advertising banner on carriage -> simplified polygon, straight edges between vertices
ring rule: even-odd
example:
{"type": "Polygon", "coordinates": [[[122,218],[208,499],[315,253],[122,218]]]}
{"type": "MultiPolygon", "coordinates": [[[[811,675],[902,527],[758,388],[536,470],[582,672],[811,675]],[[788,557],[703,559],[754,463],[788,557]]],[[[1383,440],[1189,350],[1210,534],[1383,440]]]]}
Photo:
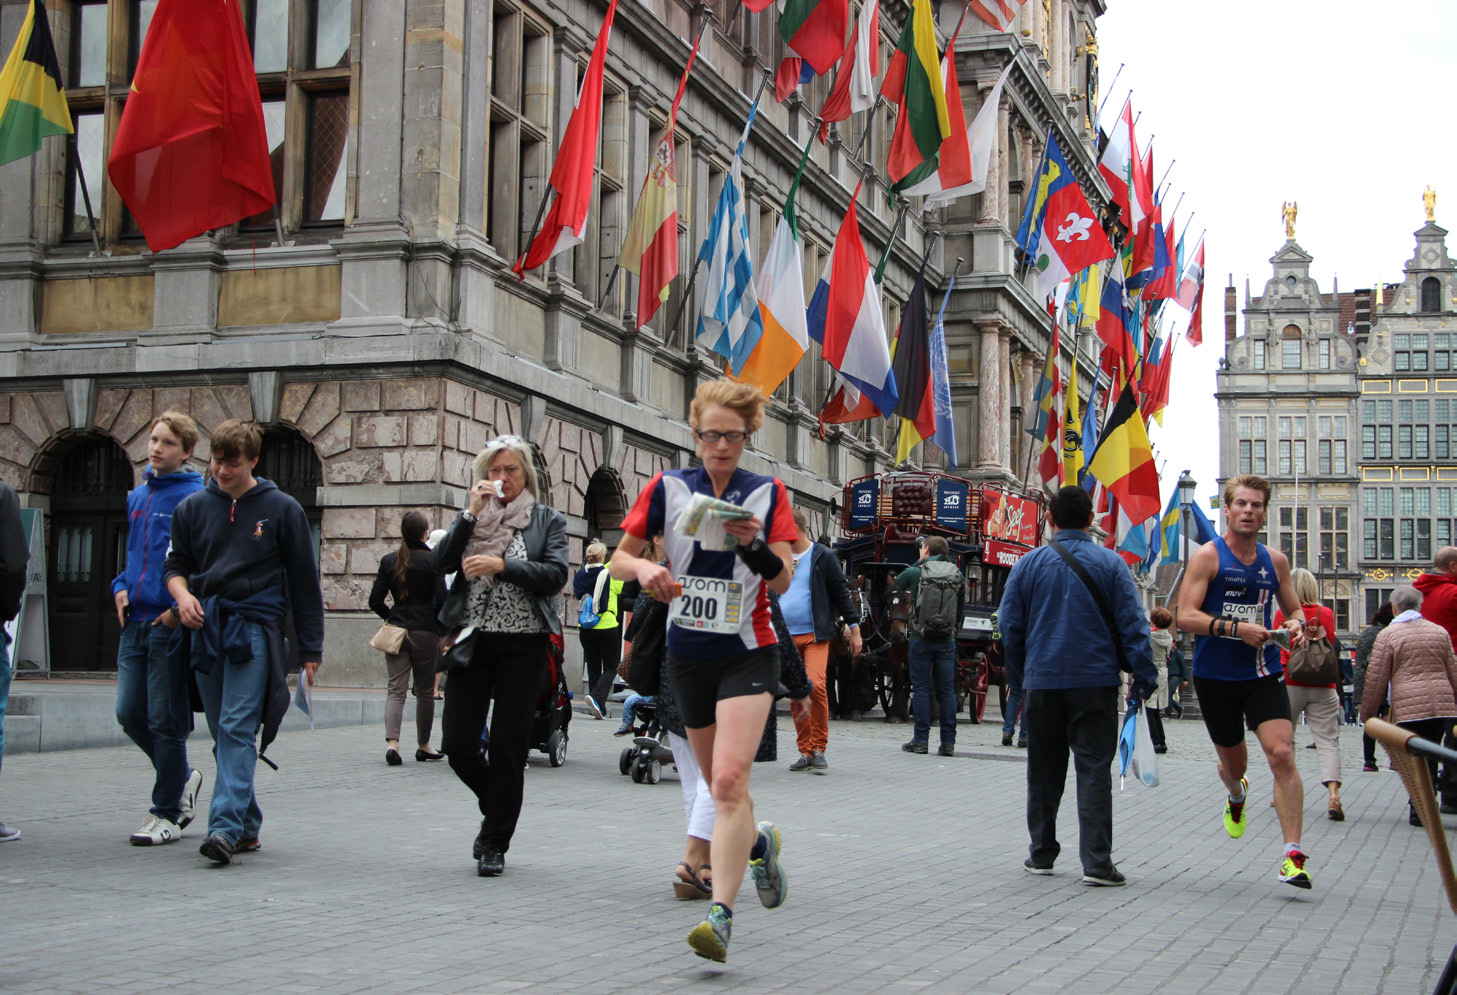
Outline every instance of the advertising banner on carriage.
{"type": "Polygon", "coordinates": [[[1039,523],[1039,510],[1035,500],[1008,493],[999,489],[987,488],[981,492],[981,510],[982,532],[985,538],[1015,542],[1025,546],[1036,546],[1039,523]]]}
{"type": "Polygon", "coordinates": [[[1028,552],[1027,548],[1001,541],[989,539],[984,542],[983,562],[990,565],[1006,567],[1011,567],[1024,555],[1028,552]]]}
{"type": "Polygon", "coordinates": [[[938,526],[963,534],[968,530],[969,496],[969,486],[967,482],[943,477],[936,481],[935,519],[938,526]]]}
{"type": "Polygon", "coordinates": [[[873,528],[876,524],[879,483],[876,478],[866,478],[851,484],[851,497],[848,512],[848,528],[852,530],[873,528]]]}

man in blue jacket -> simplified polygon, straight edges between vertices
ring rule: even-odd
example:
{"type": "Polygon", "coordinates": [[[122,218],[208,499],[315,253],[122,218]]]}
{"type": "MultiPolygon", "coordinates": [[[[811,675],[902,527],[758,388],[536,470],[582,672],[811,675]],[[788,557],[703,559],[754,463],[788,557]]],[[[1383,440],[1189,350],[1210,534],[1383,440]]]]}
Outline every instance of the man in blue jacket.
{"type": "Polygon", "coordinates": [[[125,568],[111,583],[121,632],[117,663],[118,678],[116,717],[123,730],[151,761],[155,772],[150,814],[129,840],[137,847],[173,843],[194,817],[196,800],[202,784],[202,773],[189,767],[185,746],[191,723],[187,676],[177,664],[169,665],[167,647],[171,629],[177,624],[170,610],[174,602],[166,587],[163,569],[170,541],[173,512],[183,499],[203,488],[202,475],[188,466],[199,435],[195,422],[187,415],[169,409],[158,416],[151,430],[142,482],[127,498],[129,529],[125,568]]]}
{"type": "Polygon", "coordinates": [[[1089,885],[1116,886],[1126,882],[1112,862],[1111,765],[1117,749],[1120,654],[1132,668],[1134,697],[1145,700],[1157,687],[1148,624],[1127,566],[1117,554],[1093,543],[1086,531],[1094,519],[1091,498],[1080,487],[1063,487],[1050,502],[1050,514],[1057,531],[1053,538],[1080,565],[1109,604],[1114,632],[1089,586],[1051,544],[1031,551],[1018,562],[1008,577],[999,611],[1008,682],[1022,687],[1029,743],[1027,820],[1031,840],[1024,866],[1032,874],[1050,875],[1061,848],[1056,838],[1056,818],[1065,783],[1069,750],[1076,770],[1082,880],[1089,885]]]}
{"type": "Polygon", "coordinates": [[[199,851],[215,863],[228,865],[235,853],[258,849],[262,816],[253,787],[261,724],[264,750],[288,704],[282,626],[287,607],[293,611],[302,679],[312,684],[323,652],[323,603],[311,532],[301,506],[271,482],[253,475],[263,439],[256,423],[230,419],[217,427],[210,436],[212,478],[205,489],[184,501],[174,513],[171,550],[165,564],[168,590],[178,602],[175,611],[190,632],[183,633],[213,740],[216,771],[207,836],[199,851]]]}

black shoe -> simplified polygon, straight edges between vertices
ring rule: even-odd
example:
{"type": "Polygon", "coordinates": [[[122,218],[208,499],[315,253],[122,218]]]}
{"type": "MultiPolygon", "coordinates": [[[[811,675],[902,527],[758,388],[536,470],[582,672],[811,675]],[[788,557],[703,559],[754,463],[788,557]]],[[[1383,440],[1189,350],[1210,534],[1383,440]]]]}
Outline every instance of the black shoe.
{"type": "Polygon", "coordinates": [[[1169,751],[1166,745],[1158,745],[1154,747],[1154,752],[1157,754],[1165,754],[1169,751]]]}
{"type": "Polygon", "coordinates": [[[1104,869],[1085,870],[1082,882],[1090,885],[1111,887],[1122,886],[1126,884],[1126,879],[1114,866],[1104,869]]]}
{"type": "Polygon", "coordinates": [[[1409,825],[1416,827],[1420,827],[1423,825],[1420,816],[1414,811],[1409,811],[1409,825]]]}
{"type": "Polygon", "coordinates": [[[397,766],[402,765],[403,761],[401,756],[396,749],[391,748],[386,751],[385,757],[387,765],[392,766],[397,766]]]}
{"type": "Polygon", "coordinates": [[[473,858],[479,860],[487,848],[486,827],[486,820],[483,818],[478,834],[473,843],[472,852],[473,858]]]}
{"type": "Polygon", "coordinates": [[[942,743],[938,748],[938,755],[944,757],[953,757],[955,754],[954,744],[950,744],[942,743]]]}
{"type": "Polygon", "coordinates": [[[224,836],[217,833],[212,833],[204,840],[199,849],[200,854],[219,865],[227,865],[231,863],[234,850],[234,845],[224,836]]]}
{"type": "Polygon", "coordinates": [[[1439,811],[1443,814],[1457,814],[1457,803],[1443,801],[1439,807],[1439,811]]]}
{"type": "Polygon", "coordinates": [[[1011,734],[1003,734],[1001,741],[1001,745],[1005,747],[1011,747],[1013,744],[1013,738],[1011,734]]]}
{"type": "Polygon", "coordinates": [[[918,754],[928,754],[928,744],[925,742],[920,742],[913,740],[902,744],[901,748],[904,752],[918,754]]]}
{"type": "Polygon", "coordinates": [[[428,753],[423,749],[417,748],[414,759],[418,762],[437,762],[446,759],[444,752],[428,753]]]}
{"type": "Polygon", "coordinates": [[[1037,875],[1052,875],[1054,872],[1052,864],[1042,865],[1034,863],[1031,857],[1024,859],[1024,869],[1029,873],[1037,875]]]}
{"type": "Polygon", "coordinates": [[[1025,749],[1028,747],[1028,742],[1026,736],[1022,736],[1017,739],[1016,748],[1025,749]]]}
{"type": "Polygon", "coordinates": [[[486,848],[479,857],[477,870],[478,876],[487,877],[499,876],[504,870],[504,856],[500,851],[493,848],[486,848]]]}
{"type": "Polygon", "coordinates": [[[1317,749],[1317,744],[1313,742],[1306,745],[1305,749],[1317,749]]]}

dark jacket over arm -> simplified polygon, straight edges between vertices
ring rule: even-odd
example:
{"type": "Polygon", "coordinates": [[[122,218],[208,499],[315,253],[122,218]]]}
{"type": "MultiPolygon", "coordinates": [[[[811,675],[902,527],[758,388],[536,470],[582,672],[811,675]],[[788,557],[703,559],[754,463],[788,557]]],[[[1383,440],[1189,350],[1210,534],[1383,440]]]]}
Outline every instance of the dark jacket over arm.
{"type": "Polygon", "coordinates": [[[19,612],[26,581],[29,550],[21,520],[19,502],[15,491],[7,484],[0,482],[0,620],[7,621],[14,619],[19,612]]]}
{"type": "Polygon", "coordinates": [[[843,619],[847,625],[859,625],[860,618],[838,559],[832,550],[817,543],[812,546],[811,559],[811,595],[815,641],[830,641],[838,635],[837,619],[843,619]]]}

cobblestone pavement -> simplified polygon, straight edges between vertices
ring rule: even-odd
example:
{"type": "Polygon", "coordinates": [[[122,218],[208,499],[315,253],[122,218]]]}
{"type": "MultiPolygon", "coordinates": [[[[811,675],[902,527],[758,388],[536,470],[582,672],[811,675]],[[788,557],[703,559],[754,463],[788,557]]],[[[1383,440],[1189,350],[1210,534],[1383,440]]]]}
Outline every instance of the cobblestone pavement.
{"type": "MultiPolygon", "coordinates": [[[[1271,809],[1269,769],[1253,765],[1249,832],[1238,842],[1225,836],[1211,750],[1199,722],[1171,722],[1159,787],[1115,790],[1115,858],[1131,883],[1121,890],[1080,885],[1073,790],[1063,799],[1063,859],[1051,878],[1025,875],[1024,752],[999,746],[999,724],[961,725],[955,758],[902,754],[909,727],[871,722],[832,724],[829,776],[792,773],[793,727],[781,718],[779,763],[755,766],[757,813],[781,826],[791,894],[781,910],[763,911],[747,881],[726,966],[696,959],[683,940],[707,905],[674,900],[669,884],[683,841],[682,794],[672,772],[657,785],[636,784],[618,773],[614,724],[576,716],[565,767],[532,754],[523,817],[502,878],[478,879],[469,853],[478,818],[466,792],[445,764],[384,765],[381,729],[355,728],[285,733],[270,752],[283,769],[259,769],[264,849],[217,869],[197,854],[205,818],[170,847],[132,848],[126,840],[145,815],[150,771],[135,748],[104,748],[7,757],[0,785],[0,816],[23,829],[24,839],[0,845],[0,902],[5,911],[0,989],[9,992],[132,992],[203,987],[212,992],[633,992],[690,988],[707,991],[1146,992],[1346,991],[1407,993],[1432,989],[1456,935],[1423,832],[1407,825],[1403,790],[1394,772],[1360,773],[1358,732],[1342,729],[1347,822],[1327,821],[1323,790],[1308,787],[1305,830],[1315,889],[1302,892],[1275,881],[1282,840],[1271,809]]],[[[193,738],[193,760],[213,781],[205,734],[193,738]]],[[[1297,753],[1309,786],[1317,773],[1315,752],[1297,753]]]]}

